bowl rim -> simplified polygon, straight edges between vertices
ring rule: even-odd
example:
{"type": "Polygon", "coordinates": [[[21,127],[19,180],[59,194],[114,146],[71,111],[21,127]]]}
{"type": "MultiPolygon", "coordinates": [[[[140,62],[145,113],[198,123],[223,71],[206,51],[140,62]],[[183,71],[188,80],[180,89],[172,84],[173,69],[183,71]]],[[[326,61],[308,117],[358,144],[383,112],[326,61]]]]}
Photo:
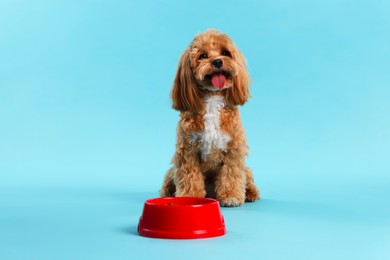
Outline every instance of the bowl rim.
{"type": "Polygon", "coordinates": [[[180,207],[186,208],[189,207],[203,207],[217,204],[219,207],[219,203],[218,200],[211,198],[192,197],[188,196],[186,197],[182,196],[184,197],[162,197],[149,199],[145,201],[145,205],[156,207],[170,207],[174,206],[175,208],[180,207]],[[155,203],[158,202],[167,201],[167,202],[171,201],[174,203],[175,200],[180,201],[187,201],[185,200],[192,201],[202,201],[198,203],[180,204],[178,204],[170,205],[166,203],[162,204],[163,203],[155,203]]]}

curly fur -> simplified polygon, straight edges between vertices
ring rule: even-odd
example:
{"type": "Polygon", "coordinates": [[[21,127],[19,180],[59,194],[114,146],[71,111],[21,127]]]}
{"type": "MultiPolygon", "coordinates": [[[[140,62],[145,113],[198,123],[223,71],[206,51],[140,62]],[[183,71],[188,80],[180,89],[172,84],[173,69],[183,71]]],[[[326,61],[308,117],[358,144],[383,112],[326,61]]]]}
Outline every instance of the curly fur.
{"type": "Polygon", "coordinates": [[[250,80],[244,57],[227,35],[214,30],[209,30],[196,36],[190,45],[181,57],[172,89],[173,108],[180,111],[180,119],[177,129],[177,139],[176,150],[172,161],[173,165],[166,174],[160,194],[162,196],[181,196],[212,197],[218,199],[222,206],[240,206],[246,201],[254,201],[260,198],[259,192],[254,183],[252,171],[244,165],[248,148],[237,105],[243,105],[249,97],[249,86],[250,80]],[[222,75],[226,81],[221,89],[214,87],[211,79],[215,75],[222,75]],[[213,62],[218,59],[223,65],[219,67],[213,62]]]}

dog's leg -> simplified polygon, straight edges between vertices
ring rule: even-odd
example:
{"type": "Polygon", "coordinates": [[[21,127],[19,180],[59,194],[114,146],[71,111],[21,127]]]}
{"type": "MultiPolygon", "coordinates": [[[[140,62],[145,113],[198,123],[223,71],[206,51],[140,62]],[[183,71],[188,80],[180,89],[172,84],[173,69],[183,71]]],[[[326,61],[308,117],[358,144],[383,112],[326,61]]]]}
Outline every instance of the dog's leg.
{"type": "Polygon", "coordinates": [[[169,169],[165,176],[163,183],[163,185],[160,191],[160,196],[163,197],[171,197],[175,195],[175,191],[176,191],[175,185],[173,181],[173,177],[174,169],[173,167],[169,169]]]}
{"type": "Polygon", "coordinates": [[[226,156],[224,163],[216,179],[216,188],[217,198],[219,201],[221,206],[233,207],[242,205],[245,200],[245,183],[244,163],[244,159],[235,157],[236,153],[230,151],[226,156]]]}
{"type": "Polygon", "coordinates": [[[184,163],[178,167],[174,173],[174,180],[176,187],[176,191],[175,195],[179,197],[182,196],[205,197],[206,195],[205,184],[204,177],[200,170],[199,164],[189,163],[184,163]]]}
{"type": "Polygon", "coordinates": [[[260,193],[257,187],[256,187],[254,183],[254,179],[252,171],[248,168],[246,168],[245,171],[246,180],[245,197],[245,201],[248,202],[253,202],[256,200],[260,199],[260,193]]]}

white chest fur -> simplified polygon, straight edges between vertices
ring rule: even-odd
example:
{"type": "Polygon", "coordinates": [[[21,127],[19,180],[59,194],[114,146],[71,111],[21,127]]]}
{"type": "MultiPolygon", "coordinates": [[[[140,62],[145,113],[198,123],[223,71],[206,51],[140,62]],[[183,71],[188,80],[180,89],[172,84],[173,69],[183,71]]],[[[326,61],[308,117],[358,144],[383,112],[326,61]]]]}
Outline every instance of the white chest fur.
{"type": "Polygon", "coordinates": [[[223,97],[218,95],[214,95],[206,98],[205,101],[205,113],[203,117],[204,123],[204,131],[199,133],[199,132],[192,134],[192,142],[194,143],[198,141],[201,143],[201,152],[202,158],[204,161],[214,148],[226,151],[227,145],[231,138],[227,135],[221,132],[220,123],[220,111],[225,105],[223,97]]]}

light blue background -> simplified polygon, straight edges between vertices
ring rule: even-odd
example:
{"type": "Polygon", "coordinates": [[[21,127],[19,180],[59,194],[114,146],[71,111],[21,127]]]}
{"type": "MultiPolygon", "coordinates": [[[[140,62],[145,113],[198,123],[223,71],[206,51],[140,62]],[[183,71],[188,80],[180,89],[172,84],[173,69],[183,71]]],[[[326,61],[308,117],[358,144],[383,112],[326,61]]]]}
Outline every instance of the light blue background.
{"type": "Polygon", "coordinates": [[[1,0],[0,5],[0,259],[197,259],[390,259],[390,101],[390,2],[385,0],[267,1],[148,1],[51,1],[1,0]],[[252,99],[240,110],[251,150],[247,163],[254,171],[257,184],[261,189],[264,200],[237,208],[223,208],[228,234],[219,238],[196,240],[162,240],[139,237],[135,230],[145,200],[156,196],[174,151],[175,131],[178,115],[170,106],[169,93],[179,56],[195,35],[207,28],[217,28],[229,34],[246,56],[253,81],[252,99]]]}

